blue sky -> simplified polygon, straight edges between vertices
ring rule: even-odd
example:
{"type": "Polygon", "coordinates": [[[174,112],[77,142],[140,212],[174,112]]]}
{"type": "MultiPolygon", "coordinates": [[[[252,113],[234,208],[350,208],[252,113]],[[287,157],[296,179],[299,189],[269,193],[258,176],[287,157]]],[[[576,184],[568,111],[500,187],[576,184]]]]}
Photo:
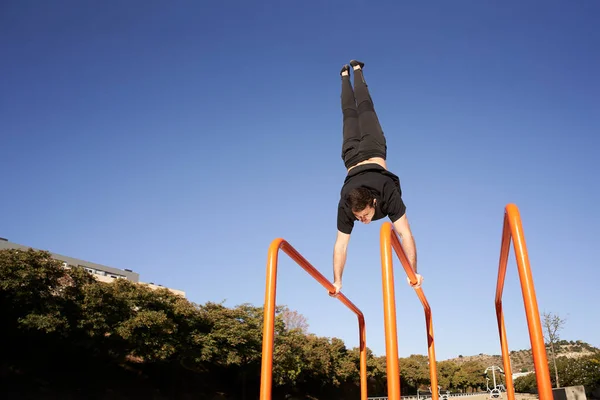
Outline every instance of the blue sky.
{"type": "MultiPolygon", "coordinates": [[[[561,336],[568,340],[584,340],[600,348],[597,289],[600,278],[596,249],[600,223],[598,175],[600,168],[600,60],[599,3],[593,1],[461,2],[284,2],[127,1],[88,2],[3,1],[0,11],[0,166],[3,172],[0,235],[14,242],[140,273],[142,280],[185,290],[190,301],[263,305],[266,258],[270,241],[283,236],[328,278],[332,278],[332,251],[336,230],[336,206],[345,171],[341,158],[340,67],[351,59],[364,60],[366,78],[388,141],[388,167],[401,178],[407,212],[417,242],[420,273],[425,277],[424,290],[432,307],[438,360],[477,353],[501,354],[493,305],[504,207],[515,202],[522,216],[540,311],[556,312],[567,320],[561,336]]],[[[367,226],[357,225],[351,239],[342,291],[365,313],[368,345],[377,355],[385,354],[379,246],[381,220],[367,226]]],[[[357,318],[284,255],[280,257],[277,301],[306,315],[312,333],[343,339],[350,348],[358,344],[357,318]]],[[[423,309],[400,268],[396,268],[399,356],[427,353],[423,309]]],[[[511,351],[530,347],[516,266],[512,251],[503,299],[511,351]]]]}

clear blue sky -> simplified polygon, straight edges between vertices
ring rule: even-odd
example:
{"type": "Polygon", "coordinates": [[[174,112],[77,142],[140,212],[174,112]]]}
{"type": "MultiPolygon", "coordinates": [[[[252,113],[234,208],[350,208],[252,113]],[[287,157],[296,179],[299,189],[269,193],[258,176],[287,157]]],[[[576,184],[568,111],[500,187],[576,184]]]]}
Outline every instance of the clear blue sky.
{"type": "MultiPolygon", "coordinates": [[[[400,177],[418,249],[419,270],[425,278],[424,289],[433,310],[437,360],[480,353],[501,354],[493,306],[504,206],[515,202],[522,214],[540,310],[557,313],[568,320],[561,334],[567,341],[580,339],[600,347],[598,310],[600,198],[597,175],[600,171],[600,2],[538,1],[521,2],[439,1],[422,4],[402,2],[313,1],[215,2],[187,1],[4,1],[0,7],[0,166],[2,173],[0,235],[14,242],[140,273],[142,280],[182,289],[194,303],[222,302],[231,307],[243,303],[264,304],[266,252],[273,239],[283,236],[329,278],[336,227],[336,206],[345,171],[341,158],[340,67],[353,58],[364,61],[366,77],[388,140],[388,167],[400,177]]],[[[378,230],[383,220],[369,226],[357,225],[352,236],[342,290],[366,315],[368,345],[378,356],[385,353],[378,230]]],[[[284,256],[280,257],[278,301],[307,316],[311,333],[343,339],[350,348],[358,344],[356,317],[284,256]]],[[[399,355],[427,354],[423,309],[400,269],[396,269],[399,355]]],[[[530,347],[514,256],[511,252],[504,299],[510,350],[530,347]]]]}

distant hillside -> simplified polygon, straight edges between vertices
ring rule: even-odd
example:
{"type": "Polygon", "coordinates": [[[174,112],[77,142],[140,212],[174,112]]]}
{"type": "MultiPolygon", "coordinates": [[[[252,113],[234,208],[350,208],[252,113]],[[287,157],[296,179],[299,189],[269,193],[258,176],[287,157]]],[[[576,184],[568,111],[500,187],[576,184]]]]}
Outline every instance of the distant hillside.
{"type": "MultiPolygon", "coordinates": [[[[558,357],[563,357],[576,358],[596,353],[600,353],[600,349],[594,347],[582,341],[568,341],[564,340],[559,342],[559,346],[555,350],[558,357]]],[[[531,349],[511,351],[510,356],[512,369],[512,373],[533,371],[534,367],[531,349]]],[[[448,360],[455,362],[459,365],[468,361],[477,361],[486,366],[503,366],[501,355],[488,355],[481,353],[479,355],[471,356],[460,356],[448,360]]],[[[547,347],[547,354],[550,354],[549,344],[547,347]]]]}

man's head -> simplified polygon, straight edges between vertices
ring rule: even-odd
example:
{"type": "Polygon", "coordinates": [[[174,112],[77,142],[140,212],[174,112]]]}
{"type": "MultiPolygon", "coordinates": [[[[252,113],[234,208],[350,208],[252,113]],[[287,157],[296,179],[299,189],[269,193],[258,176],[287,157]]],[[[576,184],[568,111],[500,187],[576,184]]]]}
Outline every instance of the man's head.
{"type": "Polygon", "coordinates": [[[375,213],[375,208],[374,208],[376,200],[372,194],[368,189],[361,187],[352,189],[348,194],[347,200],[355,217],[361,222],[366,224],[370,223],[375,213]]]}

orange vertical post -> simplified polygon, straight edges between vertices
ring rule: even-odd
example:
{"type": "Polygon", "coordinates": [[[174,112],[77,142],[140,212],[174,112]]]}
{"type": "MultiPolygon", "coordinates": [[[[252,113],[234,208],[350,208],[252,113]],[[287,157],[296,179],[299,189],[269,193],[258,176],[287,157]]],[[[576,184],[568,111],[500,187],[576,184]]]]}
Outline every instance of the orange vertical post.
{"type": "Polygon", "coordinates": [[[521,286],[532,350],[539,396],[539,400],[553,400],[553,396],[542,328],[535,291],[523,229],[519,211],[516,205],[508,204],[505,209],[496,293],[495,303],[506,381],[506,388],[509,400],[514,400],[514,387],[512,379],[512,370],[510,364],[509,352],[502,305],[502,298],[511,240],[513,241],[516,260],[521,286]]]}
{"type": "MultiPolygon", "coordinates": [[[[269,248],[267,260],[265,296],[261,371],[260,400],[270,400],[272,393],[272,376],[275,314],[278,255],[280,248],[330,293],[335,291],[335,287],[296,250],[283,239],[279,238],[273,240],[269,248]]],[[[342,303],[357,315],[359,326],[360,370],[361,400],[367,400],[367,380],[366,333],[364,315],[344,294],[340,293],[337,297],[342,303]]]]}
{"type": "Polygon", "coordinates": [[[401,400],[401,395],[399,373],[399,366],[397,336],[396,309],[392,254],[391,249],[390,234],[384,222],[380,232],[380,243],[382,263],[382,283],[384,310],[385,344],[386,342],[386,366],[388,391],[387,395],[389,400],[401,400]]]}
{"type": "MultiPolygon", "coordinates": [[[[390,222],[385,222],[382,226],[380,232],[380,243],[382,266],[382,271],[385,333],[386,337],[388,400],[401,400],[398,358],[397,333],[395,299],[392,254],[390,250],[394,249],[410,281],[416,282],[417,278],[403,249],[399,239],[390,222]]],[[[433,324],[431,309],[422,288],[417,288],[415,291],[423,306],[425,315],[431,386],[432,400],[439,400],[438,388],[437,367],[435,353],[433,324]]]]}

